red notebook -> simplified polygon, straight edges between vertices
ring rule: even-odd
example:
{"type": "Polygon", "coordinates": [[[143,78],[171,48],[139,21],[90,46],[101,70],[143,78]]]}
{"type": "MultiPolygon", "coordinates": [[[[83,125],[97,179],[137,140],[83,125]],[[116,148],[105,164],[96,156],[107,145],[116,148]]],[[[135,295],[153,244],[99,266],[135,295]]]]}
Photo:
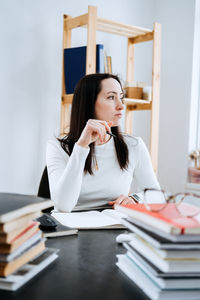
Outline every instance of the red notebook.
{"type": "MultiPolygon", "coordinates": [[[[115,209],[123,213],[132,218],[143,222],[161,230],[168,233],[175,234],[200,234],[200,223],[197,217],[184,217],[176,208],[174,203],[169,203],[164,209],[159,212],[154,212],[147,210],[144,204],[127,204],[115,205],[115,209]]],[[[196,211],[200,209],[193,205],[182,203],[181,206],[181,211],[195,210],[196,211]]],[[[150,206],[156,206],[160,204],[150,204],[150,206]]]]}

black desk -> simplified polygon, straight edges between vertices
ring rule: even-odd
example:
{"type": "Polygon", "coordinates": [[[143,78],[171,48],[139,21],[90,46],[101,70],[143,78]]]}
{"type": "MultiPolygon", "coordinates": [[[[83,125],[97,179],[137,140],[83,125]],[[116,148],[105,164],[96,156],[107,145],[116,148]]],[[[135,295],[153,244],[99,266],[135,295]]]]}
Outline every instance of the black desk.
{"type": "Polygon", "coordinates": [[[124,253],[125,249],[121,246],[117,245],[115,241],[116,236],[123,231],[119,230],[101,230],[97,231],[79,231],[78,236],[73,236],[48,239],[46,246],[60,249],[59,257],[53,264],[49,266],[19,290],[15,292],[10,292],[0,291],[0,300],[7,300],[12,299],[19,300],[91,300],[142,300],[148,299],[139,288],[121,272],[115,264],[116,260],[116,254],[124,253]]]}

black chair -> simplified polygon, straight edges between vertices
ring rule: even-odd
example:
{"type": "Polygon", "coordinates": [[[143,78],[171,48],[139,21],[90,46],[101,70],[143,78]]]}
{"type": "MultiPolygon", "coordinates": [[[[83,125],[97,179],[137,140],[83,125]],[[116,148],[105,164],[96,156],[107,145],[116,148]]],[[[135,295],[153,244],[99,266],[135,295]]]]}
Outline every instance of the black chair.
{"type": "MultiPolygon", "coordinates": [[[[45,166],[40,182],[37,196],[40,197],[47,199],[50,199],[51,198],[50,194],[49,181],[48,177],[47,166],[45,166]]],[[[47,213],[51,211],[52,210],[52,206],[51,208],[44,209],[44,210],[42,211],[47,213]]]]}
{"type": "Polygon", "coordinates": [[[40,182],[37,196],[40,197],[46,198],[50,199],[51,198],[50,194],[49,181],[48,177],[47,166],[45,166],[40,182]]]}

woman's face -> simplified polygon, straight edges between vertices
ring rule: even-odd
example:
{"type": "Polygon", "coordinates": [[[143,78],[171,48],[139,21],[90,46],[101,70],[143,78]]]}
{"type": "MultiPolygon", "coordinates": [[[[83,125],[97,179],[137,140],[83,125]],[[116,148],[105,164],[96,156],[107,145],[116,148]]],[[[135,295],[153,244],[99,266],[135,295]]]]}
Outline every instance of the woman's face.
{"type": "Polygon", "coordinates": [[[108,121],[106,122],[112,121],[113,123],[112,127],[113,126],[118,126],[122,117],[122,111],[124,108],[122,101],[123,99],[123,93],[120,85],[118,81],[112,78],[108,78],[101,81],[101,90],[98,95],[97,98],[95,105],[95,111],[96,119],[99,120],[108,121]]]}

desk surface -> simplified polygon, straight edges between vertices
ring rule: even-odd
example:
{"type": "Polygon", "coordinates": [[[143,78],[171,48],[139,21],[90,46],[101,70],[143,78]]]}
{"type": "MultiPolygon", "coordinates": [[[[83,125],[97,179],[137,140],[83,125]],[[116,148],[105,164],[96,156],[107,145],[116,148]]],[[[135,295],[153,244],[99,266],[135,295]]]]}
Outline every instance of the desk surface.
{"type": "Polygon", "coordinates": [[[116,260],[116,254],[124,253],[125,249],[116,243],[115,239],[117,235],[124,231],[118,230],[97,230],[93,231],[79,231],[78,236],[71,236],[48,239],[46,246],[60,249],[59,257],[53,264],[49,266],[19,290],[15,292],[10,292],[0,291],[0,299],[5,300],[13,299],[18,300],[42,300],[46,299],[51,300],[110,300],[138,300],[148,299],[138,287],[121,272],[115,264],[116,260]]]}

